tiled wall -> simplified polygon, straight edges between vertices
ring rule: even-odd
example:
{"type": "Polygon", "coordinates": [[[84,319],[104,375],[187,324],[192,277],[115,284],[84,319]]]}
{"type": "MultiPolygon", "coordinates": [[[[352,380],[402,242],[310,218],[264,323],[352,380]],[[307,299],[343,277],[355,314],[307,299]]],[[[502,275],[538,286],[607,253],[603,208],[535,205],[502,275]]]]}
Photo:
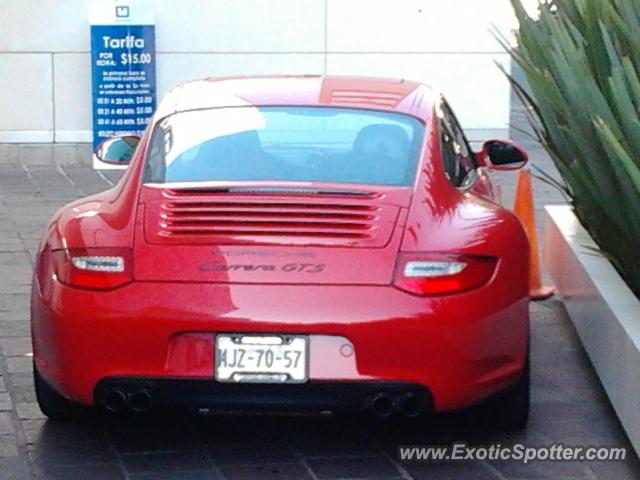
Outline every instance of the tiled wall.
{"type": "MultiPolygon", "coordinates": [[[[514,26],[508,0],[156,0],[158,90],[160,97],[178,83],[197,77],[239,74],[325,73],[403,77],[429,82],[446,93],[471,136],[476,139],[506,133],[509,114],[509,86],[494,62],[508,66],[509,60],[488,30],[492,23],[506,34],[514,26]]],[[[67,143],[91,141],[90,78],[88,0],[21,0],[0,2],[0,143],[49,142],[67,143]]]]}

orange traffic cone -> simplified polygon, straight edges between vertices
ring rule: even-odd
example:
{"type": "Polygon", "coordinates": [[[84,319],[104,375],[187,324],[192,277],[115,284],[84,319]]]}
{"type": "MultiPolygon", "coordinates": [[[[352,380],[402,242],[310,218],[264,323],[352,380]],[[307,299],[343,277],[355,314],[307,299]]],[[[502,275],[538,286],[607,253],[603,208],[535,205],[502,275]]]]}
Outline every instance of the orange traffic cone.
{"type": "Polygon", "coordinates": [[[531,250],[530,255],[530,298],[533,300],[543,300],[552,296],[555,292],[555,288],[551,286],[545,286],[542,284],[538,248],[533,199],[531,175],[528,170],[522,170],[519,172],[514,206],[514,212],[522,223],[528,236],[531,250]]]}

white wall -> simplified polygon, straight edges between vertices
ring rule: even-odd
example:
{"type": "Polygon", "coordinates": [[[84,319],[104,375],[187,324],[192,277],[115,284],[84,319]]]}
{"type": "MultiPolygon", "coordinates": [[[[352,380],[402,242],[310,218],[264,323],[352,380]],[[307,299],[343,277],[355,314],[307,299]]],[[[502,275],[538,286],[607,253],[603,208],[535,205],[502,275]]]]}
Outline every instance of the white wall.
{"type": "MultiPolygon", "coordinates": [[[[444,91],[472,137],[476,139],[506,133],[509,116],[509,86],[494,62],[509,66],[509,60],[487,29],[493,24],[506,34],[514,25],[508,0],[155,0],[156,8],[158,92],[160,97],[178,83],[197,77],[240,74],[342,74],[404,77],[429,83],[444,91]]],[[[91,140],[91,99],[88,10],[89,0],[0,0],[0,142],[87,142],[91,140]]]]}

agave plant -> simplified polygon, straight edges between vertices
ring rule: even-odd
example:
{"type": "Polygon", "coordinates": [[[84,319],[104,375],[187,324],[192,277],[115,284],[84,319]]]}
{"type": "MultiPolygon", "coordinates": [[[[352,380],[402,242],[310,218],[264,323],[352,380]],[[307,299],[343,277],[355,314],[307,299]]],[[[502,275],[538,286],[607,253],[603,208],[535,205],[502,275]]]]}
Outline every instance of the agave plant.
{"type": "Polygon", "coordinates": [[[553,160],[563,180],[561,184],[546,174],[546,179],[565,191],[572,203],[577,216],[592,235],[602,251],[613,263],[635,293],[640,296],[640,262],[635,256],[640,249],[640,0],[553,0],[540,2],[538,20],[529,17],[520,0],[511,0],[520,25],[517,35],[517,46],[511,47],[503,37],[502,44],[525,72],[529,89],[510,78],[517,93],[528,106],[535,134],[553,160]]]}

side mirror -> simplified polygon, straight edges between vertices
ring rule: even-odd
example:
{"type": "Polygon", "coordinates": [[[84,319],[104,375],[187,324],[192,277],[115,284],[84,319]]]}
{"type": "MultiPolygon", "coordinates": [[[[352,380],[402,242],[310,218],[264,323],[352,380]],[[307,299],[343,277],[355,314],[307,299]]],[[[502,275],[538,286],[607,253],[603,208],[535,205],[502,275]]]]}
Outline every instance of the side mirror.
{"type": "Polygon", "coordinates": [[[126,167],[130,161],[137,145],[140,141],[140,137],[134,136],[120,136],[107,139],[100,143],[94,152],[94,165],[96,160],[109,165],[122,166],[126,167]]]}
{"type": "Polygon", "coordinates": [[[516,170],[525,166],[528,161],[528,155],[525,150],[514,142],[499,140],[491,140],[484,143],[482,150],[477,154],[477,158],[480,164],[495,170],[516,170]]]}

